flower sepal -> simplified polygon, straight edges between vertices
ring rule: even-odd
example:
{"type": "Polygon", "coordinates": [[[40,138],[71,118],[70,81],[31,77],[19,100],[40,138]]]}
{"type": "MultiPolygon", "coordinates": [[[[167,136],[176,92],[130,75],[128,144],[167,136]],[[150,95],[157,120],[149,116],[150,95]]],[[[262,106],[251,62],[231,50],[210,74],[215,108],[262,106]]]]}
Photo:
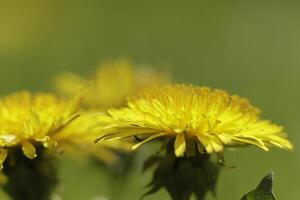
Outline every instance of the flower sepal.
{"type": "Polygon", "coordinates": [[[177,157],[173,149],[174,144],[174,140],[171,140],[167,146],[167,151],[166,155],[162,156],[151,156],[144,164],[144,171],[155,165],[156,167],[151,181],[148,186],[151,189],[142,196],[146,196],[154,193],[158,191],[162,188],[166,189],[172,198],[174,200],[188,200],[192,195],[196,196],[197,200],[203,200],[208,192],[212,192],[215,196],[215,189],[218,178],[219,173],[222,166],[218,162],[211,159],[211,155],[197,151],[194,152],[194,156],[189,156],[185,155],[180,157],[177,157]]]}

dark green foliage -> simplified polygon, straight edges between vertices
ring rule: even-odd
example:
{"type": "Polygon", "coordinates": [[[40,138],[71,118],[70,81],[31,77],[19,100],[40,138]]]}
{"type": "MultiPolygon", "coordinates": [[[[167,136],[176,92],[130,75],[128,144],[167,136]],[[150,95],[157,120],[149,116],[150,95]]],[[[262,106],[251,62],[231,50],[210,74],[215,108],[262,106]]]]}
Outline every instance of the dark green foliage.
{"type": "Polygon", "coordinates": [[[9,159],[5,161],[3,170],[4,174],[8,177],[8,181],[3,187],[4,189],[9,195],[13,200],[49,200],[54,188],[55,188],[57,181],[56,160],[39,148],[37,154],[38,155],[35,159],[31,160],[25,157],[22,152],[18,148],[14,152],[9,155],[9,159]]]}
{"type": "Polygon", "coordinates": [[[154,156],[150,158],[145,162],[144,166],[145,170],[155,164],[158,164],[154,172],[152,180],[149,185],[150,189],[144,196],[154,193],[163,188],[167,190],[171,196],[173,200],[188,200],[191,195],[194,193],[198,200],[203,200],[209,191],[215,194],[215,188],[217,181],[218,176],[220,169],[219,163],[211,161],[209,154],[204,154],[196,153],[196,155],[191,157],[179,157],[179,158],[174,155],[173,151],[169,151],[166,156],[154,156]]]}
{"type": "Polygon", "coordinates": [[[271,171],[271,173],[264,177],[261,181],[257,188],[243,196],[244,197],[240,200],[276,200],[275,195],[274,195],[272,190],[273,182],[273,174],[271,171]]]}

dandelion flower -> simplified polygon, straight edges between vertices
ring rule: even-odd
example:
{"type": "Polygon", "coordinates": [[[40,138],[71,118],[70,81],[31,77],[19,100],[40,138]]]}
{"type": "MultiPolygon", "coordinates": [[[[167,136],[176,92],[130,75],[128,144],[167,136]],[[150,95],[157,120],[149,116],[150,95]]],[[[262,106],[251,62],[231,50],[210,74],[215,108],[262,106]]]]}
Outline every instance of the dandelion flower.
{"type": "Polygon", "coordinates": [[[0,98],[0,164],[2,169],[3,163],[9,154],[11,149],[20,148],[25,156],[30,159],[33,159],[37,156],[36,149],[41,146],[51,149],[55,148],[57,144],[57,141],[53,140],[53,135],[60,131],[78,116],[79,100],[77,99],[73,101],[64,101],[51,94],[43,93],[32,94],[28,92],[23,91],[0,98]]]}
{"type": "Polygon", "coordinates": [[[59,142],[58,151],[64,152],[67,155],[77,159],[81,158],[85,158],[88,156],[92,156],[110,166],[114,165],[120,162],[120,158],[116,152],[122,151],[123,152],[130,152],[132,145],[132,143],[117,140],[112,142],[104,143],[104,142],[96,144],[93,142],[98,135],[100,130],[99,122],[103,121],[103,114],[95,112],[93,113],[89,113],[81,114],[77,119],[72,122],[66,127],[54,135],[53,134],[52,139],[59,142]]]}
{"type": "Polygon", "coordinates": [[[223,152],[224,146],[241,145],[255,145],[267,151],[271,145],[288,150],[292,149],[292,145],[287,139],[282,127],[265,120],[260,119],[260,113],[259,109],[251,105],[247,99],[241,98],[235,95],[232,96],[221,90],[214,90],[207,87],[196,87],[184,85],[172,85],[174,86],[155,87],[149,88],[144,90],[138,95],[129,100],[127,107],[116,109],[110,109],[108,112],[108,118],[112,121],[103,128],[100,140],[108,141],[131,137],[143,137],[144,139],[132,147],[135,149],[148,142],[158,138],[170,140],[174,139],[174,151],[177,158],[193,152],[197,146],[200,152],[213,153],[223,152]]]}
{"type": "Polygon", "coordinates": [[[127,96],[133,95],[142,88],[152,85],[159,85],[168,83],[170,79],[167,74],[161,73],[159,74],[152,70],[146,67],[141,67],[135,70],[134,68],[134,64],[127,60],[119,60],[115,61],[110,61],[102,63],[93,75],[93,76],[86,78],[70,73],[64,73],[56,77],[54,81],[56,87],[61,94],[68,96],[75,96],[81,88],[87,88],[87,94],[85,99],[85,103],[88,108],[94,108],[104,110],[111,107],[119,107],[125,105],[127,96]]]}

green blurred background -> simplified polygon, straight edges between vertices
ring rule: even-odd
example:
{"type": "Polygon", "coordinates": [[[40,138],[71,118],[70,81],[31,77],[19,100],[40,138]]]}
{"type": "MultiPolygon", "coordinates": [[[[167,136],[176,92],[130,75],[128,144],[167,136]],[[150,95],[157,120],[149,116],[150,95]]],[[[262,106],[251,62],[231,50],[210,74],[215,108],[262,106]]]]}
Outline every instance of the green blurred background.
{"type": "MultiPolygon", "coordinates": [[[[228,165],[235,165],[237,169],[223,169],[217,189],[217,199],[210,195],[207,199],[232,200],[239,200],[243,194],[256,186],[261,177],[271,170],[275,172],[275,190],[279,200],[298,200],[300,195],[299,185],[300,181],[300,151],[296,146],[300,145],[298,114],[300,97],[299,91],[300,81],[300,4],[296,1],[269,1],[263,0],[241,1],[170,1],[150,1],[66,0],[43,1],[39,0],[9,1],[0,0],[0,95],[21,89],[40,90],[49,90],[52,76],[64,70],[85,74],[94,69],[101,60],[109,58],[129,57],[141,64],[147,64],[170,71],[177,82],[191,83],[225,89],[232,93],[247,97],[263,111],[263,116],[283,125],[296,147],[292,153],[275,149],[270,152],[264,152],[255,148],[246,148],[236,151],[226,151],[225,154],[228,165]]],[[[145,157],[146,147],[141,150],[126,183],[111,181],[108,174],[91,163],[79,164],[67,159],[61,165],[60,177],[62,181],[60,192],[64,200],[105,200],[105,196],[115,195],[115,199],[136,200],[147,190],[143,187],[150,181],[150,173],[141,176],[141,162],[145,157]]],[[[158,199],[169,199],[168,194],[163,190],[156,194],[145,198],[145,200],[158,199]]]]}

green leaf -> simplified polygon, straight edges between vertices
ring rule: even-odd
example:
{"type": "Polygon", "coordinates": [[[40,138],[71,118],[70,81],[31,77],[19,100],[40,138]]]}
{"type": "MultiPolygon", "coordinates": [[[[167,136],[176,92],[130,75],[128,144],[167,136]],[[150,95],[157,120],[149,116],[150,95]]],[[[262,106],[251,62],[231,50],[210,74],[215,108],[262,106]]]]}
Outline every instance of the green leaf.
{"type": "Polygon", "coordinates": [[[240,200],[276,200],[276,198],[272,191],[273,181],[273,172],[271,172],[261,180],[261,181],[257,188],[244,195],[242,199],[240,200]]]}

